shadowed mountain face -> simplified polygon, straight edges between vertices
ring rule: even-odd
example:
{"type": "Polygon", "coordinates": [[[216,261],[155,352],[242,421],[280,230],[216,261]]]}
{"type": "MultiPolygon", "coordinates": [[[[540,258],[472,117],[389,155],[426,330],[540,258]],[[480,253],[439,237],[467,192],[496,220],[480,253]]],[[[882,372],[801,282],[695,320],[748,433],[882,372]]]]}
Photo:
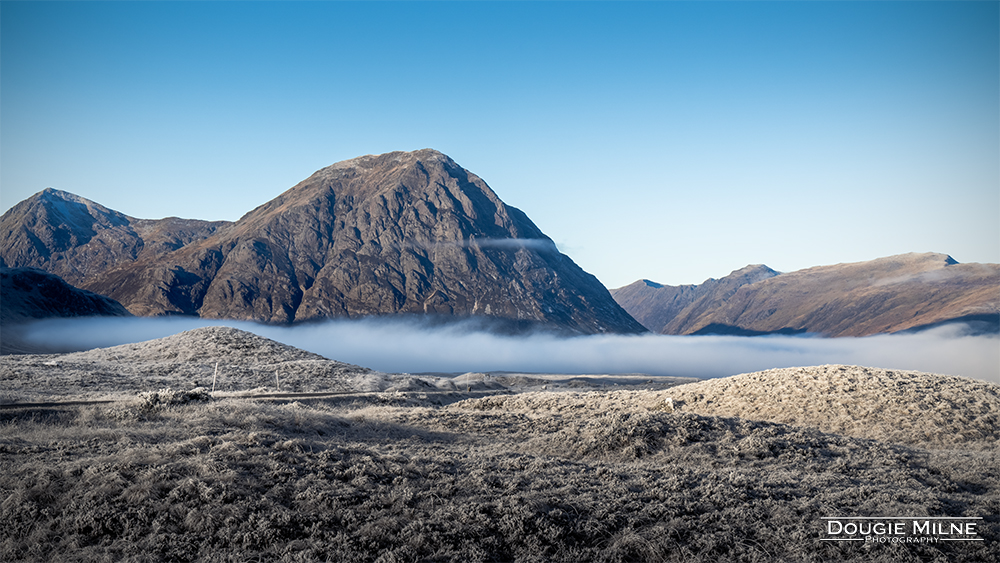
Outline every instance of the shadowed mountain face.
{"type": "Polygon", "coordinates": [[[283,323],[324,318],[413,313],[449,316],[486,316],[519,323],[547,325],[584,333],[645,331],[611,297],[601,283],[566,257],[522,212],[503,203],[483,181],[437,151],[425,150],[361,157],[329,166],[233,223],[166,219],[155,221],[133,219],[66,192],[47,190],[15,206],[2,218],[0,258],[11,266],[34,266],[60,275],[71,284],[113,297],[137,315],[183,314],[283,323]]]}
{"type": "Polygon", "coordinates": [[[122,305],[109,298],[71,286],[57,276],[32,268],[10,268],[0,267],[0,320],[5,324],[52,317],[99,316],[131,316],[122,305]]]}
{"type": "Polygon", "coordinates": [[[865,262],[816,267],[789,273],[780,274],[763,266],[749,266],[719,280],[710,280],[698,286],[664,286],[643,280],[612,291],[616,300],[651,331],[667,334],[759,334],[808,332],[834,336],[860,336],[921,328],[949,322],[973,320],[986,323],[994,331],[1000,316],[1000,264],[960,264],[945,254],[925,253],[899,255],[865,262]]]}
{"type": "Polygon", "coordinates": [[[37,319],[53,317],[104,316],[132,316],[122,305],[109,298],[71,286],[57,276],[32,268],[12,268],[0,267],[0,354],[40,352],[38,347],[24,342],[19,325],[37,319]]]}

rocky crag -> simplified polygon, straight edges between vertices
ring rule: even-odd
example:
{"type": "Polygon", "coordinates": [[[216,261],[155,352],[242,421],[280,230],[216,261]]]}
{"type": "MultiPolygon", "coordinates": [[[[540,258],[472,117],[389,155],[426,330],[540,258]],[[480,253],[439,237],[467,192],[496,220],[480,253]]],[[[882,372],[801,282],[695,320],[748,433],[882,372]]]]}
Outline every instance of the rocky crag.
{"type": "Polygon", "coordinates": [[[822,266],[781,274],[761,265],[746,267],[718,280],[711,279],[700,285],[666,286],[643,280],[611,291],[615,298],[625,309],[651,331],[666,334],[760,334],[805,332],[836,336],[860,336],[920,329],[951,322],[967,322],[975,324],[979,330],[995,332],[1000,324],[1000,264],[960,264],[946,254],[912,253],[863,262],[822,266]]]}
{"type": "Polygon", "coordinates": [[[135,315],[179,314],[280,323],[339,317],[410,314],[492,318],[516,324],[556,327],[577,333],[642,332],[646,330],[617,304],[603,285],[566,256],[519,210],[503,203],[485,182],[438,151],[426,150],[359,157],[329,166],[233,223],[179,219],[145,220],[133,218],[72,194],[48,189],[16,205],[0,219],[0,260],[10,266],[41,268],[79,287],[114,298],[135,315]]]}

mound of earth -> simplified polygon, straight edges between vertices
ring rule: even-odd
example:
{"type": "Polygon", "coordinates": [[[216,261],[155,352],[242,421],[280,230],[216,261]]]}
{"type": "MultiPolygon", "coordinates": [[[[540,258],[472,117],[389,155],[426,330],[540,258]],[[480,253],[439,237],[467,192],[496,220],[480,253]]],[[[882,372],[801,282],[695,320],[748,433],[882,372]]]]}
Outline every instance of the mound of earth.
{"type": "Polygon", "coordinates": [[[261,390],[291,392],[332,392],[380,389],[387,386],[383,378],[368,368],[336,361],[241,330],[229,327],[203,327],[159,339],[68,354],[5,356],[0,366],[0,379],[5,385],[0,401],[9,403],[79,399],[103,399],[162,389],[188,389],[201,386],[223,392],[244,392],[261,390]]]}
{"type": "Polygon", "coordinates": [[[579,416],[594,418],[611,414],[632,413],[640,409],[676,411],[808,427],[832,434],[933,448],[993,449],[1000,438],[1000,386],[992,383],[952,376],[854,366],[827,365],[822,366],[776,369],[680,385],[664,390],[626,390],[601,393],[557,393],[535,392],[481,398],[462,402],[462,408],[489,411],[502,411],[550,417],[579,416]]]}
{"type": "Polygon", "coordinates": [[[667,397],[683,411],[707,415],[735,417],[817,428],[824,432],[930,447],[995,447],[1000,436],[1000,385],[961,377],[843,365],[775,369],[678,386],[654,397],[665,408],[667,397]]]}
{"type": "Polygon", "coordinates": [[[194,329],[159,339],[70,354],[66,359],[80,359],[103,360],[114,358],[124,361],[156,362],[160,361],[242,363],[247,362],[271,364],[299,360],[327,360],[323,356],[274,341],[240,329],[222,326],[214,326],[194,329]]]}

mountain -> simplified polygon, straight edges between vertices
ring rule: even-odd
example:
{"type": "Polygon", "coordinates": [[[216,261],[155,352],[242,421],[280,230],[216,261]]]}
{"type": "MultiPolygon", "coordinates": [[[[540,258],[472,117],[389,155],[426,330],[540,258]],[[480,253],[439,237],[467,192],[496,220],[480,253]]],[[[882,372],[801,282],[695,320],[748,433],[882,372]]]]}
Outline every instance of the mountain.
{"type": "Polygon", "coordinates": [[[546,325],[582,333],[646,331],[621,308],[599,281],[568,258],[519,210],[503,203],[485,182],[438,151],[425,150],[358,157],[322,169],[274,199],[253,210],[234,223],[176,219],[138,220],[66,192],[46,190],[18,204],[0,219],[0,259],[12,266],[33,266],[60,275],[71,284],[112,297],[138,315],[180,314],[281,323],[339,317],[403,314],[488,317],[521,325],[546,325]]]}
{"type": "Polygon", "coordinates": [[[38,351],[36,346],[26,343],[23,339],[19,325],[32,320],[53,317],[102,316],[132,316],[121,304],[109,298],[71,286],[59,277],[34,268],[8,268],[0,266],[0,354],[21,353],[34,353],[38,351]]]}
{"type": "Polygon", "coordinates": [[[13,324],[33,319],[54,317],[97,316],[132,316],[120,303],[106,297],[74,287],[57,276],[32,268],[12,268],[0,267],[0,321],[4,324],[13,324]]]}
{"type": "Polygon", "coordinates": [[[159,220],[145,220],[133,218],[71,193],[49,188],[17,204],[0,218],[0,263],[13,267],[32,267],[45,270],[80,288],[107,270],[141,260],[148,260],[178,249],[192,242],[212,235],[220,228],[232,224],[224,221],[214,222],[181,219],[173,217],[159,220]]]}
{"type": "Polygon", "coordinates": [[[611,291],[616,300],[651,331],[667,334],[757,334],[807,332],[835,336],[859,336],[919,329],[950,322],[969,321],[985,323],[988,330],[996,330],[1000,322],[1000,264],[959,264],[948,255],[933,253],[911,253],[864,262],[822,266],[781,274],[763,266],[749,266],[719,280],[709,280],[697,286],[663,286],[644,280],[611,291]]]}
{"type": "Polygon", "coordinates": [[[733,272],[722,279],[710,279],[698,285],[666,286],[647,280],[641,280],[610,292],[619,304],[650,331],[667,334],[682,334],[681,329],[689,323],[691,319],[704,314],[729,299],[741,286],[778,275],[777,272],[763,265],[751,265],[733,272]]]}

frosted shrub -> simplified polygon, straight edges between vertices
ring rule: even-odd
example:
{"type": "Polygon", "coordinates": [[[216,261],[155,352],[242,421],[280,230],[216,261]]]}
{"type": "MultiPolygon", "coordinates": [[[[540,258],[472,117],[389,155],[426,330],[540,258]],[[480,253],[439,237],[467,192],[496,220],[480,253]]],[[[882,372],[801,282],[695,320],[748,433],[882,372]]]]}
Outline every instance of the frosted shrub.
{"type": "Polygon", "coordinates": [[[139,409],[152,410],[165,406],[182,404],[186,404],[192,402],[206,402],[211,400],[211,396],[208,390],[202,386],[188,391],[175,391],[171,389],[162,389],[158,391],[152,391],[139,393],[139,409]]]}

